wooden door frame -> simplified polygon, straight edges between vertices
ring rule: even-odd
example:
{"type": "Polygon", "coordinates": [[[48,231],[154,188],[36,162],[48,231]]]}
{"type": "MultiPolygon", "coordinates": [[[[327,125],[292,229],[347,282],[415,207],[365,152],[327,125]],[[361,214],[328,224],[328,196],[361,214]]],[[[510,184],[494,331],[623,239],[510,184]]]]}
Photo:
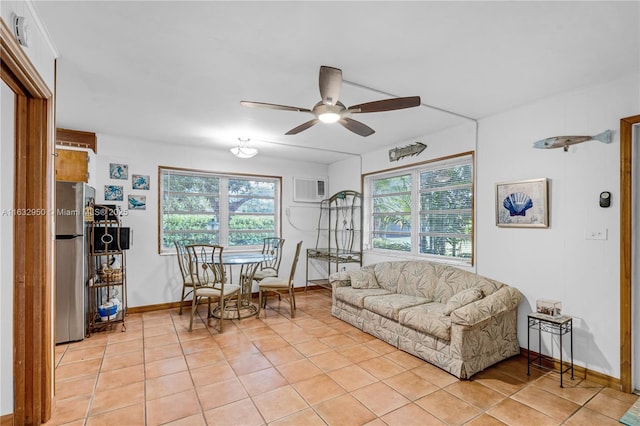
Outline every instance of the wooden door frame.
{"type": "MultiPolygon", "coordinates": [[[[620,251],[620,387],[623,392],[632,393],[632,362],[633,352],[632,329],[632,295],[633,277],[632,273],[633,259],[633,194],[634,190],[632,170],[633,166],[633,126],[640,123],[640,115],[620,119],[620,251]]],[[[636,344],[640,344],[639,340],[636,344]]]]}
{"type": "Polygon", "coordinates": [[[16,40],[6,23],[0,17],[0,77],[16,95],[15,108],[14,202],[13,229],[14,234],[13,251],[13,366],[14,390],[13,425],[45,423],[51,417],[53,398],[53,354],[54,350],[52,306],[53,298],[53,238],[52,234],[53,220],[50,214],[53,207],[53,154],[55,135],[52,93],[16,40]]]}

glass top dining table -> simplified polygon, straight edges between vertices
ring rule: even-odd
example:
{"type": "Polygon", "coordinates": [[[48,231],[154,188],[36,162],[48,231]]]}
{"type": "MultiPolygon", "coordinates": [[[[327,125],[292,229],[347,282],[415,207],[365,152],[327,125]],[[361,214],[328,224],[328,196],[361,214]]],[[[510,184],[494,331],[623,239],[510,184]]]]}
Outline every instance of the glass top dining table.
{"type": "Polygon", "coordinates": [[[228,253],[223,252],[222,257],[222,263],[226,265],[240,265],[249,263],[253,263],[267,261],[273,258],[272,256],[267,254],[246,252],[239,253],[227,252],[228,253]]]}
{"type": "Polygon", "coordinates": [[[228,283],[237,284],[233,279],[233,266],[240,266],[239,278],[240,292],[238,299],[240,315],[238,318],[238,311],[235,305],[229,305],[225,307],[225,312],[221,313],[218,307],[210,314],[218,318],[223,314],[225,319],[240,319],[252,316],[257,313],[257,307],[252,301],[252,289],[255,271],[259,268],[260,264],[273,258],[271,255],[259,253],[243,252],[238,253],[230,252],[222,253],[222,264],[228,266],[228,283]]]}

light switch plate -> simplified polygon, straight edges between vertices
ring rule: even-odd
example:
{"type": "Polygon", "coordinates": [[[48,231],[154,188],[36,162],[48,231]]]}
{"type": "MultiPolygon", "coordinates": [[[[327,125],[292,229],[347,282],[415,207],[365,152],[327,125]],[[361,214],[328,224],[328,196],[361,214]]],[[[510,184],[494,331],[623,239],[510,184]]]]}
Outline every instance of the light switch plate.
{"type": "Polygon", "coordinates": [[[590,240],[607,240],[608,234],[607,236],[608,233],[606,228],[602,228],[600,229],[591,229],[586,231],[585,234],[585,239],[590,240]]]}

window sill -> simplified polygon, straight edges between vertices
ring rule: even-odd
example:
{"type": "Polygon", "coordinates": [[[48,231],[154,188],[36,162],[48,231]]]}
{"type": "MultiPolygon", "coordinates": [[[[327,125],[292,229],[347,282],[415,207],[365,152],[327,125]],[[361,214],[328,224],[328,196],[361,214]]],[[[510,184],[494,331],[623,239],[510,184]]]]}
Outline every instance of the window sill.
{"type": "Polygon", "coordinates": [[[373,249],[363,251],[363,255],[377,256],[380,257],[397,259],[398,261],[403,260],[422,261],[426,261],[448,265],[460,268],[471,269],[473,272],[475,269],[470,260],[466,260],[444,259],[436,256],[420,255],[408,253],[404,254],[404,253],[386,250],[373,249]]]}

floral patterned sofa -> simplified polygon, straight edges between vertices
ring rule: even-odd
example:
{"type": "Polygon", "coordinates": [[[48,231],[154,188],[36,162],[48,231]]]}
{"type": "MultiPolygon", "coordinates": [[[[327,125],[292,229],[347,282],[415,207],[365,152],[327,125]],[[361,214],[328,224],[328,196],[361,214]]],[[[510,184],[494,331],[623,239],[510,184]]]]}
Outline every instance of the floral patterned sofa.
{"type": "Polygon", "coordinates": [[[464,380],[489,366],[520,352],[517,336],[517,309],[522,297],[517,289],[494,280],[450,266],[424,261],[399,261],[373,264],[356,270],[338,272],[330,276],[333,291],[332,315],[400,349],[425,360],[464,380]]]}

